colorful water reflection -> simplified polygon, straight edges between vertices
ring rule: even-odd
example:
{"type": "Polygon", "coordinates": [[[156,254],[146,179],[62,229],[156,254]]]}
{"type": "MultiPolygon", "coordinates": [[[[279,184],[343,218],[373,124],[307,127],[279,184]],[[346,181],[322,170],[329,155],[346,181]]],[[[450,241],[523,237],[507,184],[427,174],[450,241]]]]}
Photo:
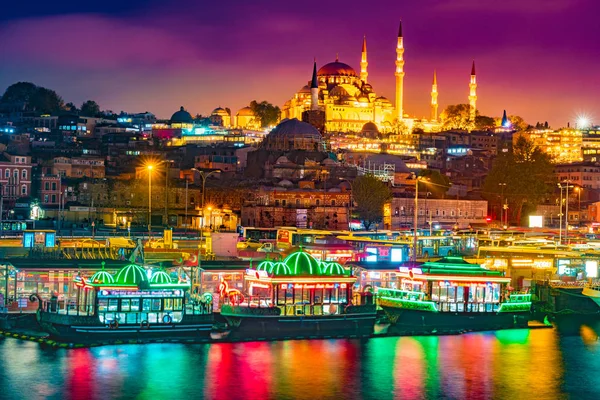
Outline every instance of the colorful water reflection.
{"type": "Polygon", "coordinates": [[[575,398],[600,398],[600,383],[594,374],[584,372],[600,369],[598,332],[600,325],[581,326],[578,336],[564,336],[553,330],[516,330],[471,334],[458,336],[381,338],[366,340],[330,340],[262,342],[202,345],[161,344],[70,350],[46,349],[35,343],[7,339],[0,342],[0,397],[15,398],[74,399],[118,398],[159,399],[199,398],[222,399],[300,399],[485,398],[564,398],[568,392],[575,398]]]}

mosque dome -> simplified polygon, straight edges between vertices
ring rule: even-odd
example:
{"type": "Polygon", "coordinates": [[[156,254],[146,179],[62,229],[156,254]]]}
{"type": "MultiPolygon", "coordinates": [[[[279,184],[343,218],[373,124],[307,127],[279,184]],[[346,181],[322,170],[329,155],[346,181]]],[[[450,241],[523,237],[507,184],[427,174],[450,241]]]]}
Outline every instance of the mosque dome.
{"type": "Polygon", "coordinates": [[[298,93],[311,93],[311,90],[309,86],[307,85],[304,86],[300,89],[298,93]]]}
{"type": "Polygon", "coordinates": [[[288,150],[306,150],[313,151],[323,142],[323,138],[319,131],[312,125],[298,120],[299,119],[286,119],[280,122],[267,136],[263,142],[263,147],[269,150],[283,151],[288,150]]]}
{"type": "Polygon", "coordinates": [[[121,285],[137,286],[143,282],[147,282],[147,277],[146,270],[142,267],[135,264],[130,264],[120,269],[115,278],[115,283],[121,285]]]}
{"type": "Polygon", "coordinates": [[[359,96],[357,100],[362,103],[367,103],[369,102],[369,98],[367,96],[363,95],[362,95],[360,96],[359,96]]]}
{"type": "Polygon", "coordinates": [[[342,86],[336,86],[330,90],[330,96],[335,96],[344,97],[349,96],[349,94],[347,90],[342,86]]]}
{"type": "Polygon", "coordinates": [[[283,262],[290,270],[293,275],[322,275],[321,267],[320,263],[313,257],[309,254],[303,251],[300,251],[290,254],[283,262]]]}
{"type": "Polygon", "coordinates": [[[189,124],[193,123],[193,119],[190,113],[186,111],[185,110],[183,106],[181,106],[179,111],[175,112],[171,117],[170,122],[173,123],[185,123],[189,124]]]}
{"type": "Polygon", "coordinates": [[[212,111],[211,115],[228,116],[229,116],[229,113],[224,109],[220,107],[218,107],[212,111]]]}
{"type": "Polygon", "coordinates": [[[253,117],[255,116],[254,113],[250,107],[246,106],[247,107],[244,107],[237,112],[236,116],[241,117],[253,117]]]}
{"type": "Polygon", "coordinates": [[[356,77],[357,75],[355,70],[347,64],[341,62],[337,61],[326,64],[319,69],[317,73],[318,76],[347,76],[356,77]]]}
{"type": "Polygon", "coordinates": [[[361,133],[365,134],[372,133],[379,133],[379,130],[376,124],[372,122],[368,122],[364,124],[361,130],[361,133]]]}

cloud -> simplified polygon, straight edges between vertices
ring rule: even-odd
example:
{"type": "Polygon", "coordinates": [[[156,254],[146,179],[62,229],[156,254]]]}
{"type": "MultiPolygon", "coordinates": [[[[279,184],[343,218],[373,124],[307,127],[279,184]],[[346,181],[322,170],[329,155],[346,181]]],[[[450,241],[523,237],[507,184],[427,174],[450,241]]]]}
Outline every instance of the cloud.
{"type": "Polygon", "coordinates": [[[134,65],[145,66],[177,66],[191,57],[199,59],[199,51],[193,44],[165,30],[156,27],[149,23],[142,25],[138,24],[132,19],[128,21],[108,18],[100,15],[69,15],[19,20],[5,25],[0,30],[0,54],[15,63],[24,62],[74,69],[103,70],[116,69],[134,65]]]}

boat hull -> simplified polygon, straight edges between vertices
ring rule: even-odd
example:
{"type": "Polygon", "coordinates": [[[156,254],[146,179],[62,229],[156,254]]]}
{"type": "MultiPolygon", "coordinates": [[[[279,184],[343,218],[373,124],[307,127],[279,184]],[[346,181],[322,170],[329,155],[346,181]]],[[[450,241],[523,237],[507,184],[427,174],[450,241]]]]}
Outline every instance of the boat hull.
{"type": "Polygon", "coordinates": [[[150,324],[146,326],[127,324],[120,325],[116,328],[100,323],[96,316],[78,316],[50,313],[41,311],[38,316],[38,321],[42,329],[49,334],[52,339],[60,341],[75,343],[112,343],[129,340],[144,342],[159,340],[188,340],[202,342],[212,340],[210,335],[214,322],[213,314],[201,315],[185,315],[181,323],[163,324],[150,324]]]}
{"type": "Polygon", "coordinates": [[[599,290],[595,287],[593,288],[589,287],[585,287],[582,292],[583,295],[588,297],[589,298],[599,307],[600,307],[600,290],[599,290]]]}
{"type": "Polygon", "coordinates": [[[527,328],[530,317],[530,312],[504,312],[500,313],[458,312],[436,312],[398,308],[387,306],[381,306],[389,320],[390,325],[386,334],[393,335],[418,335],[441,334],[457,334],[469,331],[479,331],[518,328],[527,328]]]}
{"type": "Polygon", "coordinates": [[[362,312],[334,315],[326,315],[312,316],[308,315],[300,316],[258,315],[242,315],[230,312],[221,313],[231,330],[227,338],[229,340],[266,340],[299,339],[345,338],[358,338],[369,337],[373,335],[376,313],[374,306],[366,312],[362,312]]]}

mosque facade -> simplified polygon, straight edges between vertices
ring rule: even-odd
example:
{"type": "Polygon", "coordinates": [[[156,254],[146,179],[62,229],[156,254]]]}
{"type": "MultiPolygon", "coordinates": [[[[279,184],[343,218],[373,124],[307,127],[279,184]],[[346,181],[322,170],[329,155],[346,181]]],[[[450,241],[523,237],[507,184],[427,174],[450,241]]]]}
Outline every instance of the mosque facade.
{"type": "MultiPolygon", "coordinates": [[[[441,124],[438,118],[438,92],[435,72],[431,90],[430,119],[417,120],[408,116],[404,111],[403,85],[404,81],[404,47],[402,26],[400,22],[397,40],[395,70],[395,102],[377,94],[368,80],[368,65],[366,37],[363,40],[359,73],[353,68],[337,59],[317,69],[316,60],[314,64],[312,79],[282,106],[282,119],[301,119],[305,111],[320,111],[324,113],[324,131],[329,132],[361,132],[366,123],[375,124],[381,133],[401,133],[402,129],[410,131],[417,126],[425,131],[433,132],[441,130],[441,124]]],[[[469,88],[469,104],[472,109],[471,114],[474,121],[476,106],[476,80],[473,66],[469,88]]]]}

